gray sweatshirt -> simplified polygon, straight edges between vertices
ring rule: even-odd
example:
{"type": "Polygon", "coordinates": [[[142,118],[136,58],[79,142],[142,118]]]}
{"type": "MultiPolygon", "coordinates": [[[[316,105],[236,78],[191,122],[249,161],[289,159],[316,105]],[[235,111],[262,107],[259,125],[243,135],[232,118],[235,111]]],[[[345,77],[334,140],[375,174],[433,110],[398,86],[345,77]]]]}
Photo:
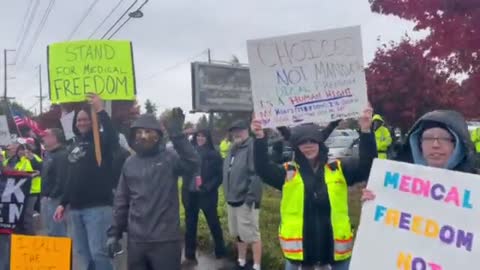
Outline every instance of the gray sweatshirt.
{"type": "Polygon", "coordinates": [[[244,203],[250,206],[254,205],[258,208],[260,206],[262,191],[262,184],[260,179],[256,174],[254,166],[253,148],[254,144],[254,140],[250,138],[240,145],[233,145],[224,161],[223,178],[223,184],[226,200],[231,205],[238,206],[244,203]]]}

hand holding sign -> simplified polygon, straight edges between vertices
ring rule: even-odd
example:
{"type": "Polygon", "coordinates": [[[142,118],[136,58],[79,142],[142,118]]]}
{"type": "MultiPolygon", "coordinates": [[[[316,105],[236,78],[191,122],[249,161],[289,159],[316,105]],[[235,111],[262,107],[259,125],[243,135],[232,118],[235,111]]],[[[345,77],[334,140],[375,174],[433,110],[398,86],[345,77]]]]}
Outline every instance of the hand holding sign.
{"type": "Polygon", "coordinates": [[[92,93],[88,93],[87,97],[92,109],[91,116],[92,114],[92,130],[94,139],[95,149],[95,155],[98,166],[101,166],[102,161],[101,146],[99,130],[99,124],[97,114],[98,113],[104,110],[103,103],[99,96],[96,94],[92,93]]]}
{"type": "Polygon", "coordinates": [[[261,139],[265,137],[265,134],[262,125],[261,121],[254,118],[253,117],[251,124],[251,129],[257,139],[261,139]]]}
{"type": "Polygon", "coordinates": [[[91,105],[93,109],[96,113],[100,112],[104,110],[103,102],[99,96],[100,95],[98,95],[94,93],[88,93],[87,95],[87,99],[88,101],[91,105]]]}
{"type": "Polygon", "coordinates": [[[371,106],[369,105],[363,112],[361,117],[360,117],[358,121],[361,131],[361,132],[366,133],[370,133],[371,131],[372,124],[373,110],[371,106]]]}

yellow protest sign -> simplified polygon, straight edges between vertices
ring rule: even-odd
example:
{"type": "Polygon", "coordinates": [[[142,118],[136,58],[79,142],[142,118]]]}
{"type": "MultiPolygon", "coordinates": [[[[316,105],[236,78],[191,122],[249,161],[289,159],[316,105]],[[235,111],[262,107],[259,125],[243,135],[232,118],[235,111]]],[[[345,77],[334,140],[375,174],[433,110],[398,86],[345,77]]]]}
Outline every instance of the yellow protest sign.
{"type": "Polygon", "coordinates": [[[71,239],[66,238],[35,236],[12,235],[11,244],[11,255],[10,270],[61,270],[71,270],[71,251],[72,243],[71,239]]]}
{"type": "Polygon", "coordinates": [[[132,46],[130,41],[87,40],[85,41],[79,41],[55,43],[48,46],[48,66],[50,97],[52,103],[80,102],[86,100],[86,93],[92,92],[98,94],[103,100],[134,100],[136,95],[132,46]]]}

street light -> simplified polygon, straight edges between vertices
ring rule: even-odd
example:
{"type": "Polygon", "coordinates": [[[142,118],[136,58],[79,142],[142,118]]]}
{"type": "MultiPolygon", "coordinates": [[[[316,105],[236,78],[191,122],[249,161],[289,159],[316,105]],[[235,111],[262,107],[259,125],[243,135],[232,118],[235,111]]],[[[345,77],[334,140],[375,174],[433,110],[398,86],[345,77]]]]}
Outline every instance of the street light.
{"type": "Polygon", "coordinates": [[[136,11],[129,13],[128,16],[132,18],[142,18],[144,15],[142,11],[140,10],[136,10],[136,11]]]}
{"type": "Polygon", "coordinates": [[[120,17],[112,26],[102,37],[102,39],[106,37],[111,30],[117,25],[124,16],[128,14],[128,17],[108,38],[109,41],[120,29],[122,29],[125,24],[128,23],[129,20],[133,18],[142,18],[144,14],[141,10],[149,1],[150,0],[144,0],[144,1],[135,11],[128,13],[133,7],[138,1],[139,0],[135,0],[135,1],[120,17]]]}

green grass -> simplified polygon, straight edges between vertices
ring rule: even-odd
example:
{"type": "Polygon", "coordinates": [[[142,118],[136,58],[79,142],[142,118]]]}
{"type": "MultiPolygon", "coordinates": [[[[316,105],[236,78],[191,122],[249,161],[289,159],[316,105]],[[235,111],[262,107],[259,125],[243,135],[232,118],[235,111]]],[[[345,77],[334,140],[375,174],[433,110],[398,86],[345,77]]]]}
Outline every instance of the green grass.
{"type": "MultiPolygon", "coordinates": [[[[281,193],[269,187],[265,187],[264,190],[260,214],[260,228],[261,232],[263,249],[262,264],[262,269],[283,269],[284,259],[278,241],[278,227],[280,219],[279,212],[281,193]]],[[[234,245],[235,241],[228,233],[228,226],[226,205],[223,193],[223,188],[219,188],[219,197],[218,212],[224,233],[228,251],[231,258],[235,258],[234,245]]],[[[199,218],[198,231],[198,236],[197,240],[199,249],[209,253],[213,251],[213,244],[207,224],[202,213],[199,218]]],[[[355,228],[358,226],[361,207],[360,200],[361,189],[364,185],[358,185],[350,188],[350,211],[351,221],[355,228]]],[[[182,227],[184,227],[184,210],[182,206],[180,211],[182,223],[182,227]]]]}

